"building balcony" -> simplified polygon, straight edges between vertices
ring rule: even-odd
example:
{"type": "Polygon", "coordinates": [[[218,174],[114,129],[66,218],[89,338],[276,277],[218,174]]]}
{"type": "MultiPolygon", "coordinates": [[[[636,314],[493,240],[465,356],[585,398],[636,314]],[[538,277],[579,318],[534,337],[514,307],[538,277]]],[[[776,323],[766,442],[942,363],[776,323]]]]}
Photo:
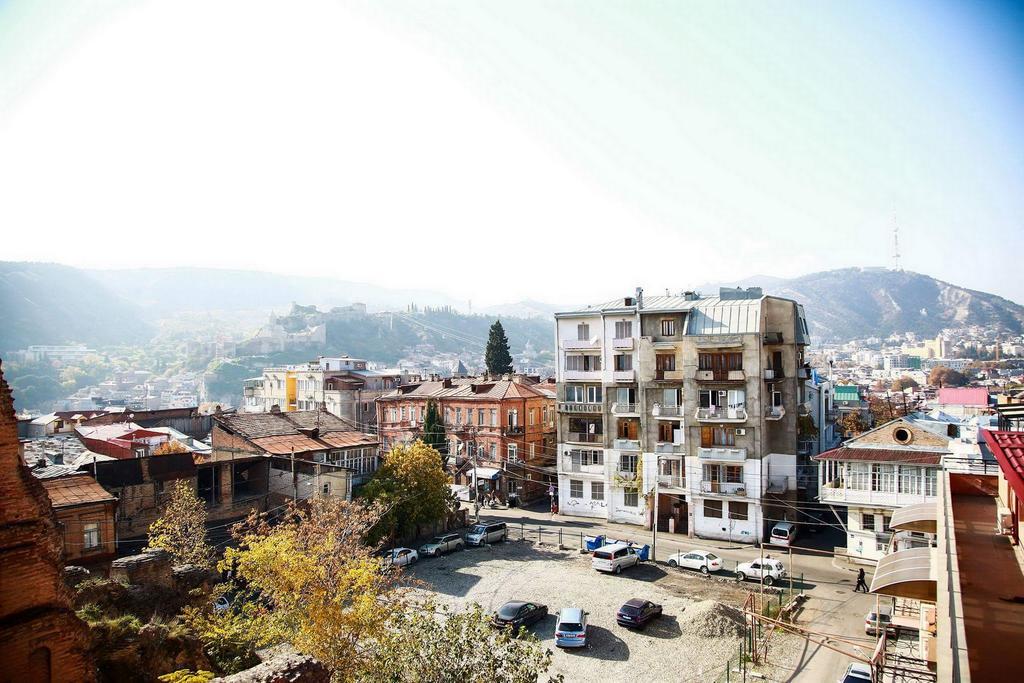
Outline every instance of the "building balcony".
{"type": "Polygon", "coordinates": [[[746,488],[744,483],[735,483],[712,481],[706,481],[702,480],[700,489],[702,493],[727,495],[738,496],[746,496],[746,488]]]}
{"type": "Polygon", "coordinates": [[[655,445],[655,453],[660,454],[683,454],[685,449],[685,444],[681,443],[665,442],[660,442],[655,445]]]}
{"type": "Polygon", "coordinates": [[[584,465],[578,462],[574,462],[571,458],[562,457],[561,462],[561,467],[560,471],[564,473],[587,474],[599,476],[604,476],[605,468],[603,464],[584,465]]]}
{"type": "Polygon", "coordinates": [[[564,413],[602,414],[603,410],[603,403],[561,402],[557,403],[559,413],[564,413]]]}
{"type": "Polygon", "coordinates": [[[797,375],[798,379],[804,380],[811,379],[812,373],[811,368],[807,367],[800,367],[797,371],[797,375]]]}
{"type": "Polygon", "coordinates": [[[765,419],[770,420],[781,420],[785,416],[786,412],[784,406],[767,406],[765,409],[765,419]]]}
{"type": "Polygon", "coordinates": [[[618,438],[613,441],[613,448],[618,450],[633,451],[640,451],[640,444],[639,440],[631,439],[624,439],[618,438]]]}
{"type": "Polygon", "coordinates": [[[566,432],[566,442],[583,444],[602,443],[603,441],[603,434],[597,434],[574,432],[566,432]]]}
{"type": "Polygon", "coordinates": [[[763,343],[771,345],[772,344],[784,344],[784,338],[782,332],[766,332],[763,337],[763,343]]]}
{"type": "Polygon", "coordinates": [[[619,338],[613,339],[612,345],[613,349],[618,350],[632,350],[634,347],[634,339],[631,337],[627,338],[619,338]]]}
{"type": "Polygon", "coordinates": [[[718,383],[729,382],[744,382],[746,378],[745,370],[696,370],[694,377],[695,381],[700,382],[714,382],[718,383]]]}
{"type": "Polygon", "coordinates": [[[695,415],[696,420],[700,422],[731,423],[741,423],[746,421],[748,416],[745,407],[729,408],[716,407],[712,406],[707,408],[698,408],[695,415]]]}
{"type": "Polygon", "coordinates": [[[914,504],[932,502],[937,498],[933,495],[902,493],[895,491],[877,491],[846,488],[840,481],[833,481],[819,486],[819,500],[824,503],[850,504],[871,506],[892,507],[901,507],[914,504]]]}
{"type": "Polygon", "coordinates": [[[781,368],[777,369],[767,368],[762,371],[765,381],[775,381],[785,379],[785,373],[781,368]]]}
{"type": "Polygon", "coordinates": [[[586,350],[601,349],[601,338],[594,338],[596,339],[580,340],[561,340],[561,348],[565,350],[586,350]]]}
{"type": "Polygon", "coordinates": [[[602,371],[598,370],[565,370],[562,377],[563,381],[581,381],[602,382],[602,371]]]}
{"type": "Polygon", "coordinates": [[[522,425],[515,426],[507,426],[502,429],[502,433],[507,436],[514,436],[523,435],[525,432],[525,427],[522,425]]]}
{"type": "Polygon", "coordinates": [[[622,382],[635,382],[635,370],[630,369],[628,370],[613,370],[611,373],[611,378],[613,382],[621,383],[622,382]]]}
{"type": "Polygon", "coordinates": [[[655,370],[655,375],[654,377],[656,381],[676,382],[680,382],[684,381],[685,375],[683,370],[655,370]]]}
{"type": "Polygon", "coordinates": [[[657,478],[659,487],[662,488],[679,489],[686,490],[686,482],[684,477],[672,474],[660,474],[657,478]]]}
{"type": "Polygon", "coordinates": [[[616,402],[612,404],[611,409],[612,414],[617,415],[639,415],[639,406],[635,403],[620,403],[616,402]]]}
{"type": "Polygon", "coordinates": [[[698,448],[698,458],[702,461],[729,462],[738,462],[743,463],[746,459],[746,448],[740,448],[721,446],[715,446],[711,447],[702,447],[698,448]]]}
{"type": "Polygon", "coordinates": [[[782,494],[787,492],[796,490],[796,476],[777,476],[775,477],[769,477],[766,483],[765,493],[772,494],[782,494]]]}
{"type": "Polygon", "coordinates": [[[652,407],[651,411],[653,416],[660,419],[677,419],[683,417],[683,407],[680,405],[667,405],[656,403],[652,407]]]}

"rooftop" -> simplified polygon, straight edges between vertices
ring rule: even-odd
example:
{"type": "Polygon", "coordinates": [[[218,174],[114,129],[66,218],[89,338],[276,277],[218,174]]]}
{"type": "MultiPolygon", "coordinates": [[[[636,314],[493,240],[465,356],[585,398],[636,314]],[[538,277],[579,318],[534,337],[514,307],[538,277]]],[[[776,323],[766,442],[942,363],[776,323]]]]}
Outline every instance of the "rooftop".
{"type": "Polygon", "coordinates": [[[358,431],[348,422],[330,413],[322,411],[299,411],[272,413],[234,414],[215,417],[221,427],[246,439],[268,453],[276,455],[375,445],[379,442],[376,435],[358,431]]]}
{"type": "Polygon", "coordinates": [[[987,389],[982,387],[954,388],[948,387],[939,388],[937,403],[940,405],[952,405],[972,407],[987,407],[989,404],[989,393],[987,389]]]}
{"type": "Polygon", "coordinates": [[[75,475],[43,479],[42,483],[49,497],[54,508],[64,508],[88,504],[111,502],[118,500],[109,493],[92,477],[86,474],[77,474],[75,475]]]}
{"type": "Polygon", "coordinates": [[[454,398],[471,400],[478,399],[491,401],[509,398],[552,398],[554,389],[552,385],[547,385],[520,377],[509,379],[492,380],[481,378],[455,378],[447,380],[429,381],[404,385],[384,395],[382,399],[392,399],[409,397],[416,398],[454,398]]]}

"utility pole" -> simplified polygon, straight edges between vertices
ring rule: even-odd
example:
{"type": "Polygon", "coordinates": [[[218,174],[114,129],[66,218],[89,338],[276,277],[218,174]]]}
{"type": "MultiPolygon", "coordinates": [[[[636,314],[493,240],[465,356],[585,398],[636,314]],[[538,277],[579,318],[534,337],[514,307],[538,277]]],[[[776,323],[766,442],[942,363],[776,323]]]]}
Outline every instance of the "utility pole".
{"type": "Polygon", "coordinates": [[[480,504],[478,482],[478,475],[477,471],[478,465],[478,448],[473,448],[473,473],[472,480],[475,515],[475,522],[479,524],[480,504]]]}
{"type": "Polygon", "coordinates": [[[656,454],[656,472],[652,489],[654,500],[652,527],[652,536],[651,561],[656,564],[656,548],[658,528],[659,504],[659,482],[658,475],[660,462],[660,458],[656,454]]]}

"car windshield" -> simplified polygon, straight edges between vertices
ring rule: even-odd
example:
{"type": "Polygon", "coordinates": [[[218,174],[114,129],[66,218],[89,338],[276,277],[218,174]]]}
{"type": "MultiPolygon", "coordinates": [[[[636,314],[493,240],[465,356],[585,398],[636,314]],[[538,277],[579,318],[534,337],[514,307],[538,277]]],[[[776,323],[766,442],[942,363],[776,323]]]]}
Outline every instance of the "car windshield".
{"type": "Polygon", "coordinates": [[[503,619],[510,619],[515,617],[518,613],[522,606],[521,604],[510,603],[501,607],[498,612],[498,616],[503,619]]]}
{"type": "Polygon", "coordinates": [[[574,623],[564,622],[559,625],[557,630],[565,632],[577,632],[582,631],[582,625],[579,623],[574,623]]]}
{"type": "Polygon", "coordinates": [[[784,529],[772,529],[772,536],[784,538],[789,535],[789,531],[784,529]]]}
{"type": "Polygon", "coordinates": [[[608,560],[612,559],[612,553],[604,553],[599,550],[594,553],[594,557],[600,560],[608,560]]]}
{"type": "MultiPolygon", "coordinates": [[[[879,619],[879,615],[873,612],[869,614],[868,619],[870,621],[875,621],[879,619]]],[[[886,622],[890,621],[890,615],[884,613],[880,615],[882,622],[886,622]]]]}
{"type": "Polygon", "coordinates": [[[486,532],[486,527],[483,525],[476,525],[471,529],[471,533],[476,534],[482,534],[486,532]]]}
{"type": "Polygon", "coordinates": [[[443,537],[434,537],[427,543],[430,544],[440,544],[446,541],[447,540],[443,537]]]}
{"type": "Polygon", "coordinates": [[[621,610],[622,613],[629,615],[637,615],[640,611],[639,607],[630,605],[624,605],[621,610]]]}

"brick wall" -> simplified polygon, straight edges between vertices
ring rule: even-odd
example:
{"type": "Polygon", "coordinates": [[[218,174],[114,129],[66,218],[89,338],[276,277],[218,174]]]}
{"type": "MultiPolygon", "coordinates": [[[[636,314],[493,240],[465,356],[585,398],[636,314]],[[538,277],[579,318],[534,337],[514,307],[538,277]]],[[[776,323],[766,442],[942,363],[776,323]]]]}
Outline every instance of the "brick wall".
{"type": "Polygon", "coordinates": [[[64,559],[67,564],[87,564],[109,560],[116,556],[114,513],[114,505],[109,502],[58,509],[55,514],[64,542],[64,559]],[[98,524],[100,532],[100,545],[94,548],[86,548],[84,544],[85,525],[93,523],[98,524]]]}
{"type": "Polygon", "coordinates": [[[74,614],[62,576],[61,539],[47,494],[19,457],[17,429],[12,395],[0,368],[0,501],[0,565],[3,575],[0,585],[0,683],[28,681],[93,681],[96,673],[86,656],[87,628],[74,614]]]}

